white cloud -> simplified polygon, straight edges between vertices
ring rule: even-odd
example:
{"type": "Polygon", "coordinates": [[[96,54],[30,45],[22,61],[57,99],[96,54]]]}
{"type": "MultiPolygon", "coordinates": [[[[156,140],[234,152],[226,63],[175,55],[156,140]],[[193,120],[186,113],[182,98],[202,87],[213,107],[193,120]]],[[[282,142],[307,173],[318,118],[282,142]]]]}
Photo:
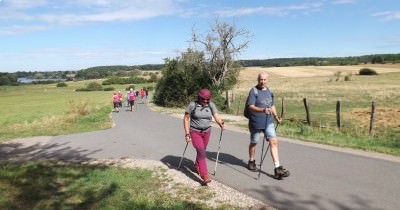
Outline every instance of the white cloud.
{"type": "Polygon", "coordinates": [[[48,29],[52,27],[67,25],[80,25],[88,23],[99,22],[128,21],[136,21],[155,17],[172,15],[183,11],[175,0],[132,0],[128,1],[122,0],[71,0],[67,1],[61,0],[54,1],[48,0],[9,0],[1,2],[0,13],[0,36],[6,36],[48,29]]]}
{"type": "Polygon", "coordinates": [[[5,1],[2,7],[12,9],[28,9],[35,8],[47,5],[48,4],[48,0],[7,0],[9,1],[5,1]]]}
{"type": "Polygon", "coordinates": [[[49,27],[46,26],[36,25],[23,26],[25,25],[15,25],[11,26],[5,27],[0,28],[0,35],[12,35],[24,33],[30,32],[34,31],[45,30],[49,27]]]}
{"type": "Polygon", "coordinates": [[[286,16],[293,12],[299,11],[307,13],[318,9],[323,5],[320,3],[316,3],[312,4],[296,5],[291,6],[281,7],[258,7],[248,8],[230,9],[220,10],[215,13],[219,16],[228,17],[241,16],[258,14],[261,15],[284,16],[286,16]]]}
{"type": "Polygon", "coordinates": [[[381,12],[373,14],[373,16],[379,17],[382,19],[380,20],[389,21],[396,20],[400,20],[400,11],[384,11],[386,12],[381,12]]]}
{"type": "Polygon", "coordinates": [[[335,4],[352,4],[356,3],[357,0],[336,0],[331,3],[335,4]]]}
{"type": "Polygon", "coordinates": [[[0,8],[0,19],[6,20],[7,22],[16,21],[40,21],[45,23],[70,24],[80,24],[86,22],[98,22],[121,21],[126,21],[137,20],[173,14],[178,10],[176,4],[171,0],[134,0],[130,1],[120,0],[85,0],[59,1],[56,2],[47,0],[11,0],[6,2],[9,2],[0,8]]]}

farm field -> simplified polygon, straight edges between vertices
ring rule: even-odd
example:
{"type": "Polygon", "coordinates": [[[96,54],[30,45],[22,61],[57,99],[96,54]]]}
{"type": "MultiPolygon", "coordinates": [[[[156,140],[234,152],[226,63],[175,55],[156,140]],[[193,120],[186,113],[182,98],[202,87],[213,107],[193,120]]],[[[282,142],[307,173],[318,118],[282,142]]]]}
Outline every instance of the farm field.
{"type": "Polygon", "coordinates": [[[400,108],[400,64],[388,64],[383,65],[334,66],[312,66],[267,68],[255,67],[244,68],[240,73],[240,82],[234,90],[235,100],[232,106],[235,113],[241,115],[248,92],[256,83],[257,74],[263,70],[269,73],[269,85],[275,95],[277,109],[280,113],[282,96],[284,97],[285,107],[285,123],[278,132],[282,135],[322,143],[340,146],[347,146],[386,153],[400,155],[400,108]],[[372,101],[375,101],[376,107],[374,137],[369,137],[368,132],[370,123],[371,107],[372,101]],[[337,131],[336,124],[336,103],[339,99],[341,103],[341,132],[337,131]],[[311,127],[305,126],[304,121],[306,117],[303,98],[307,98],[310,109],[311,127]],[[360,69],[365,67],[372,68],[380,75],[374,76],[364,76],[356,75],[360,69]],[[349,81],[344,81],[344,75],[352,74],[349,81]],[[334,74],[339,71],[342,73],[338,80],[334,74]],[[377,141],[385,145],[377,145],[377,141]],[[375,148],[383,146],[380,150],[375,148]]]}

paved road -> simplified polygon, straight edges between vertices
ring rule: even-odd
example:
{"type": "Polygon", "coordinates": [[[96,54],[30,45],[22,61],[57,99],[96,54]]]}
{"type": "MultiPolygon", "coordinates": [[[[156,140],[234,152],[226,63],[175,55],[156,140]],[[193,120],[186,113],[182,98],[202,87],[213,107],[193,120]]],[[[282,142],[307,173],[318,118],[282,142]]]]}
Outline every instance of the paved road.
{"type": "MultiPolygon", "coordinates": [[[[272,178],[273,168],[271,157],[267,157],[260,180],[256,180],[257,173],[246,170],[248,134],[227,130],[223,132],[222,149],[220,155],[220,162],[215,179],[251,196],[271,204],[276,208],[283,209],[388,209],[400,209],[400,163],[399,158],[395,158],[391,161],[370,157],[295,143],[293,140],[283,139],[280,144],[280,153],[281,163],[291,171],[292,175],[284,180],[279,181],[272,178]]],[[[11,159],[17,156],[35,158],[52,157],[73,160],[83,160],[97,158],[119,158],[124,157],[159,160],[172,168],[177,166],[185,145],[182,120],[163,114],[152,112],[144,105],[140,103],[138,111],[113,113],[113,119],[116,126],[108,130],[52,137],[41,143],[34,142],[24,147],[17,143],[7,143],[0,146],[0,159],[11,159]]],[[[220,130],[214,127],[207,154],[210,174],[213,172],[220,130]]],[[[187,170],[192,166],[195,155],[194,149],[189,145],[183,164],[183,170],[187,170]]],[[[261,148],[261,143],[257,148],[258,163],[261,148]]]]}

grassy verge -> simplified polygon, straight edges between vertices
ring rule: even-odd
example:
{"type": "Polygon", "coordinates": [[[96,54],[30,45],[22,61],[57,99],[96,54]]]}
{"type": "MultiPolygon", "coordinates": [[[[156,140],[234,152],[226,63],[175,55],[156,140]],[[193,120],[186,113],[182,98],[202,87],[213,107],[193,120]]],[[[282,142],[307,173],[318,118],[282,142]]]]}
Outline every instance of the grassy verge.
{"type": "MultiPolygon", "coordinates": [[[[190,197],[200,197],[197,199],[206,199],[213,195],[208,192],[202,192],[207,190],[207,188],[201,188],[193,193],[193,189],[181,187],[179,191],[179,197],[172,196],[163,190],[166,185],[167,180],[163,180],[160,176],[154,176],[154,172],[149,170],[135,168],[131,169],[100,165],[62,164],[50,161],[44,162],[31,162],[20,163],[4,163],[0,164],[0,209],[111,209],[213,209],[202,203],[190,202],[190,197]]],[[[216,208],[219,209],[225,209],[225,205],[216,208]]],[[[235,208],[230,205],[229,208],[235,208]]]]}
{"type": "Polygon", "coordinates": [[[391,136],[387,135],[375,137],[370,136],[361,134],[362,135],[357,135],[352,132],[354,131],[343,131],[341,132],[329,129],[308,126],[302,123],[285,122],[284,124],[279,127],[278,131],[279,135],[291,138],[299,139],[305,141],[336,146],[363,150],[376,152],[398,156],[400,156],[400,143],[396,136],[391,136]]]}
{"type": "MultiPolygon", "coordinates": [[[[400,79],[400,72],[393,72],[381,74],[377,76],[352,76],[352,81],[333,81],[330,76],[308,77],[282,77],[272,73],[270,74],[269,85],[274,91],[277,109],[280,113],[281,107],[281,100],[283,96],[285,100],[285,124],[279,128],[279,134],[283,136],[315,142],[343,147],[348,147],[400,156],[400,91],[400,86],[398,82],[400,79]],[[375,127],[373,136],[369,136],[369,124],[371,109],[371,104],[374,99],[376,106],[375,127]],[[303,101],[304,96],[308,99],[308,103],[311,117],[311,126],[307,126],[303,123],[306,117],[303,101]],[[341,129],[339,132],[336,127],[336,101],[341,100],[341,129]]],[[[251,81],[243,81],[236,90],[236,101],[233,102],[231,113],[239,115],[243,115],[244,104],[251,85],[254,85],[257,74],[254,74],[251,81]]],[[[293,71],[297,70],[293,67],[293,71]]],[[[275,73],[278,73],[278,68],[275,73]]]]}
{"type": "MultiPolygon", "coordinates": [[[[111,120],[110,115],[112,107],[111,98],[112,92],[101,91],[83,92],[75,92],[75,89],[85,87],[90,81],[81,81],[77,82],[68,82],[68,87],[57,88],[56,84],[36,85],[6,86],[0,87],[0,99],[1,97],[0,109],[0,142],[10,139],[46,135],[46,136],[53,135],[67,134],[106,129],[111,127],[111,120]]],[[[116,90],[124,90],[127,85],[115,85],[116,90]]]]}

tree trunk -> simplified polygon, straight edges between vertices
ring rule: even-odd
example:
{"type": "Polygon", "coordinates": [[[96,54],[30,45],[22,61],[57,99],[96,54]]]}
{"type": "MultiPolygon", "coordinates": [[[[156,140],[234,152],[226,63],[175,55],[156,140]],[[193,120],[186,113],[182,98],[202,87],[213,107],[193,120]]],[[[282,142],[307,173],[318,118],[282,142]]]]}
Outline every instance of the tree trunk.
{"type": "Polygon", "coordinates": [[[225,93],[226,93],[226,104],[228,110],[230,107],[229,93],[229,92],[227,89],[225,93]]]}

